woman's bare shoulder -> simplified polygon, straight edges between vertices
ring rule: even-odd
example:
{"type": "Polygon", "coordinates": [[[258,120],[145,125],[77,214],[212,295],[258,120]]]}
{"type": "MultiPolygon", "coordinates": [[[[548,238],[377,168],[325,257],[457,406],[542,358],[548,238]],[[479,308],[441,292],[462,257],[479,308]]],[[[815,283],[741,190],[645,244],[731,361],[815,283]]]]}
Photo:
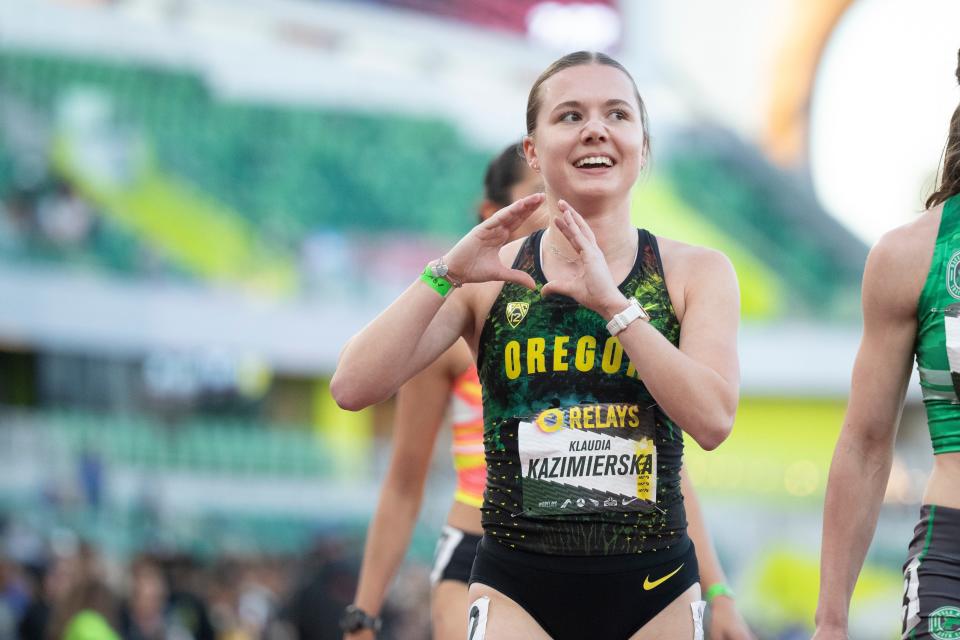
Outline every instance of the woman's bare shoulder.
{"type": "Polygon", "coordinates": [[[699,273],[703,271],[714,272],[733,271],[732,263],[722,251],[669,238],[656,236],[665,273],[677,272],[682,273],[699,273]]]}
{"type": "Polygon", "coordinates": [[[942,206],[937,206],[925,212],[914,220],[884,233],[869,252],[865,267],[863,289],[865,302],[874,297],[884,298],[902,304],[907,313],[912,316],[915,304],[926,281],[931,264],[942,213],[942,206]]]}
{"type": "MultiPolygon", "coordinates": [[[[883,234],[871,250],[871,255],[879,259],[896,263],[912,263],[924,262],[918,259],[922,253],[927,258],[932,256],[933,247],[935,243],[939,228],[943,209],[942,205],[938,205],[924,212],[914,220],[892,229],[883,234]]],[[[929,260],[927,260],[926,268],[929,268],[929,260]]]]}

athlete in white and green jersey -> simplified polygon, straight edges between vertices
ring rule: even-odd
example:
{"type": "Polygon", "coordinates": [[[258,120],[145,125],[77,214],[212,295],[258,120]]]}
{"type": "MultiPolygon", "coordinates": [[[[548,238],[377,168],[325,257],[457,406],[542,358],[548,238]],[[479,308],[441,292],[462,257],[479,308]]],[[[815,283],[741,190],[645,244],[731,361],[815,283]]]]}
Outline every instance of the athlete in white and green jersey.
{"type": "MultiPolygon", "coordinates": [[[[952,117],[940,188],[927,200],[927,211],[917,220],[887,233],[869,253],[863,280],[864,333],[854,369],[849,407],[831,467],[826,497],[821,562],[821,584],[815,640],[846,639],[849,601],[873,533],[891,467],[894,442],[913,359],[916,355],[935,457],[933,471],[924,492],[921,515],[904,569],[904,597],[901,611],[903,639],[960,639],[960,405],[957,394],[960,385],[960,196],[960,106],[952,117]]],[[[960,51],[956,78],[960,81],[960,51]]]]}

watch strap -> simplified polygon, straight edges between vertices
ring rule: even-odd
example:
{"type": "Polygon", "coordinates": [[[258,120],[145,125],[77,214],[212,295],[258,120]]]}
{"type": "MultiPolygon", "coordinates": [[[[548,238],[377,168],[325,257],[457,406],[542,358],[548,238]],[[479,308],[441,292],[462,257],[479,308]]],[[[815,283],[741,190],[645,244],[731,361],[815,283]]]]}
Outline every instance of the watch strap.
{"type": "Polygon", "coordinates": [[[371,629],[376,633],[380,631],[382,624],[381,618],[369,614],[355,605],[351,604],[346,607],[341,617],[340,624],[340,629],[346,633],[350,633],[366,629],[371,629]]]}
{"type": "Polygon", "coordinates": [[[648,320],[649,316],[635,298],[631,297],[628,302],[628,306],[622,311],[614,315],[612,319],[607,324],[607,329],[612,336],[615,336],[624,330],[633,322],[638,319],[648,320]]]}

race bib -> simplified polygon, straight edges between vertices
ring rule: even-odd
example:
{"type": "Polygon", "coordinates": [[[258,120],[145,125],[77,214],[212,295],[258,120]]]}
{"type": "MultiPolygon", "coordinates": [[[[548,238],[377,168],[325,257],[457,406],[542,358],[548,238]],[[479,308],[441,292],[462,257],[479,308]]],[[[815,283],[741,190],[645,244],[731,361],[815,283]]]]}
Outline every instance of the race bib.
{"type": "Polygon", "coordinates": [[[960,303],[955,303],[948,306],[944,313],[944,321],[945,339],[948,359],[952,382],[958,397],[960,397],[960,303]]]}
{"type": "Polygon", "coordinates": [[[650,511],[657,500],[657,449],[654,441],[655,419],[653,408],[646,409],[634,404],[605,403],[548,409],[532,417],[519,419],[517,430],[523,509],[529,515],[565,515],[586,513],[650,511]]]}

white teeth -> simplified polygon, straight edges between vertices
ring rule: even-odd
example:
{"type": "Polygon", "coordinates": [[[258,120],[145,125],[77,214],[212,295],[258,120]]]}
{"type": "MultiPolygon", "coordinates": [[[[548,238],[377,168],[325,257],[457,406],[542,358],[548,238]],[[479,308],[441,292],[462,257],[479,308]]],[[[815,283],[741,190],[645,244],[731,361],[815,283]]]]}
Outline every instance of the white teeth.
{"type": "Polygon", "coordinates": [[[614,165],[610,157],[604,156],[593,156],[580,159],[575,163],[575,167],[582,167],[588,164],[601,164],[610,167],[614,165]]]}

